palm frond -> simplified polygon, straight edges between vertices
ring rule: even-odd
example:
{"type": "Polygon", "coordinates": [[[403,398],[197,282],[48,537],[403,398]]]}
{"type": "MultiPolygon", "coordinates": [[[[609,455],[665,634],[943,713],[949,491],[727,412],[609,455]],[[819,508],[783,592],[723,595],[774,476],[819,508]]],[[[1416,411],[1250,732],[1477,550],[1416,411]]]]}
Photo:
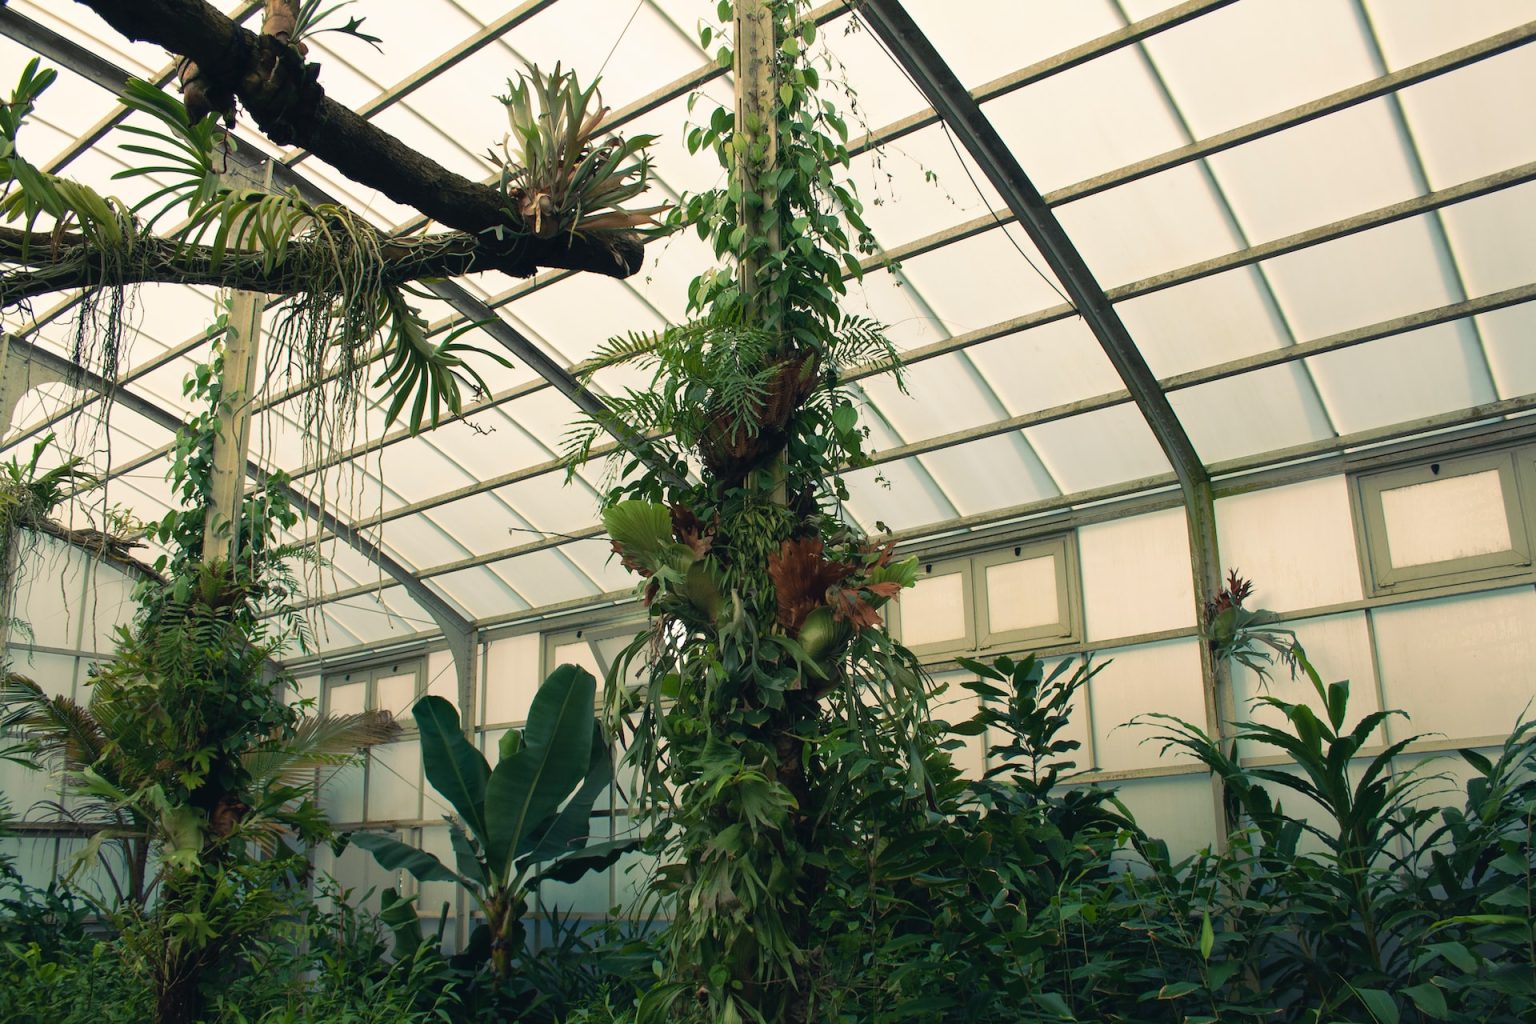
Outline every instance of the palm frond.
{"type": "Polygon", "coordinates": [[[298,726],[290,738],[274,741],[245,755],[243,761],[257,791],[276,785],[300,786],[316,768],[348,764],[363,749],[392,740],[403,730],[387,711],[372,710],[348,715],[322,715],[307,719],[298,726]]]}

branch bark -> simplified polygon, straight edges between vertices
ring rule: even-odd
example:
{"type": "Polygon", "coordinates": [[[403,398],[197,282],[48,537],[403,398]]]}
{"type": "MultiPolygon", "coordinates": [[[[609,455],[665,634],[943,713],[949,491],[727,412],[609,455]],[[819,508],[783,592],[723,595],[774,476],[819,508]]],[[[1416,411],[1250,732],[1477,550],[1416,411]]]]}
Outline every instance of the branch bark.
{"type": "MultiPolygon", "coordinates": [[[[0,274],[0,309],[63,290],[157,282],[234,288],[278,295],[293,294],[313,289],[316,283],[307,269],[316,265],[308,250],[323,258],[317,242],[290,241],[288,258],[269,268],[260,253],[226,250],[217,261],[210,246],[185,244],[151,235],[136,239],[131,260],[111,259],[74,233],[56,235],[0,227],[0,264],[11,268],[0,274]]],[[[453,232],[416,239],[382,239],[380,245],[383,261],[380,272],[383,283],[394,284],[494,270],[522,277],[531,273],[525,252],[494,244],[494,239],[453,232]]],[[[606,252],[607,268],[617,267],[623,254],[602,247],[600,241],[588,241],[584,247],[551,248],[540,266],[590,271],[606,252]]]]}
{"type": "Polygon", "coordinates": [[[640,269],[644,246],[632,232],[586,237],[534,238],[498,190],[452,172],[328,97],[318,81],[319,65],[306,62],[297,49],[271,36],[259,35],[236,24],[204,0],[79,0],[127,38],[157,44],[194,62],[211,85],[231,90],[264,134],[277,145],[304,147],[354,181],[374,189],[448,227],[465,233],[472,248],[483,251],[487,262],[472,269],[496,269],[515,276],[530,276],[542,267],[581,270],[623,279],[640,269]],[[486,232],[502,228],[503,240],[486,232]]]}

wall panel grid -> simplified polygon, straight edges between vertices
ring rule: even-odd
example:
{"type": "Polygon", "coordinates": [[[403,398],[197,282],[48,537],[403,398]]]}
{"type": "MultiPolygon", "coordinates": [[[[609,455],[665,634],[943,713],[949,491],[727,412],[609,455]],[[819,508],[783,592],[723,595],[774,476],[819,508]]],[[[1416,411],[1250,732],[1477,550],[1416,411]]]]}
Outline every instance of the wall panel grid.
{"type": "Polygon", "coordinates": [[[920,657],[1061,645],[1082,639],[1082,607],[1079,569],[1075,533],[1064,533],[969,555],[921,563],[917,584],[887,608],[893,634],[920,657]]]}
{"type": "Polygon", "coordinates": [[[1373,597],[1489,580],[1535,577],[1532,560],[1533,540],[1536,536],[1536,445],[1528,445],[1359,474],[1353,478],[1352,496],[1364,586],[1373,597]]]}

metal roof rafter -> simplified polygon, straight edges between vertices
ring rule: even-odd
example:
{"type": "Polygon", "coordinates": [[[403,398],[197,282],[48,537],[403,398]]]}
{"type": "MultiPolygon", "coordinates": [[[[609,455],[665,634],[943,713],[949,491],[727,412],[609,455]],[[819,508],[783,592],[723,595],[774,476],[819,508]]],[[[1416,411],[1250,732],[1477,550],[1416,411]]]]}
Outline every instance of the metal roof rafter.
{"type": "Polygon", "coordinates": [[[978,104],[897,0],[867,0],[858,12],[890,50],[1004,200],[1065,289],[1074,307],[1089,325],[1141,411],[1182,484],[1192,488],[1209,483],[1205,469],[1188,436],[1109,299],[1076,248],[978,104]]]}

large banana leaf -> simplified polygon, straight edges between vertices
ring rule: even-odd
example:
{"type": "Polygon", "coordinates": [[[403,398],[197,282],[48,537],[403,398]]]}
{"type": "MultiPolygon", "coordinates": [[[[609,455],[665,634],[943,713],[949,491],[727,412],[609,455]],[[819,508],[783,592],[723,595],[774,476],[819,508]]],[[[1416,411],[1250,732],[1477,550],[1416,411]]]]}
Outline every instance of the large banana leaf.
{"type": "Polygon", "coordinates": [[[359,832],[353,834],[351,841],[352,845],[372,853],[379,865],[388,871],[405,870],[421,882],[444,881],[460,881],[459,876],[440,862],[435,856],[427,852],[410,846],[391,836],[372,832],[359,832]]]}
{"type": "Polygon", "coordinates": [[[555,670],[538,690],[531,707],[521,749],[497,766],[485,788],[485,814],[489,824],[485,855],[493,874],[505,878],[513,853],[531,829],[556,812],[563,800],[581,783],[590,765],[596,684],[592,675],[579,667],[564,664],[555,670]]]}
{"type": "Polygon", "coordinates": [[[592,746],[588,773],[579,791],[557,814],[532,830],[519,845],[514,855],[532,861],[551,860],[581,847],[588,837],[592,807],[598,797],[611,783],[613,776],[612,757],[600,727],[595,722],[592,731],[592,746]]]}
{"type": "Polygon", "coordinates": [[[438,792],[448,800],[484,846],[488,835],[486,819],[486,787],[491,771],[484,757],[464,736],[457,711],[449,701],[439,697],[426,695],[412,709],[419,728],[424,771],[427,779],[438,792]]]}

